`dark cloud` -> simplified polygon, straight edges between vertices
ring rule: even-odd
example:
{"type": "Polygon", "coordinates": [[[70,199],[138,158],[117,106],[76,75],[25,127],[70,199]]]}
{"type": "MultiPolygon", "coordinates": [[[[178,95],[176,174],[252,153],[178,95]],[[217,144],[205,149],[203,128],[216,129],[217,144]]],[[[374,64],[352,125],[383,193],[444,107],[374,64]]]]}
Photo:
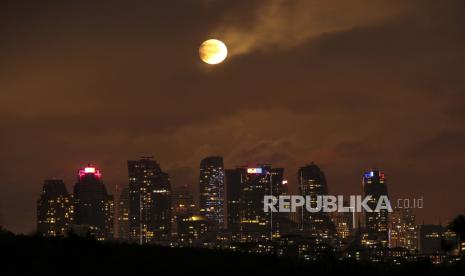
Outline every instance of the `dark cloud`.
{"type": "Polygon", "coordinates": [[[152,154],[170,174],[174,186],[189,184],[195,192],[200,159],[209,155],[223,155],[227,167],[252,163],[272,163],[286,169],[286,177],[295,185],[298,166],[314,161],[325,170],[332,193],[360,193],[360,176],[363,170],[373,167],[383,168],[388,176],[390,193],[427,196],[430,208],[418,213],[423,220],[435,221],[438,216],[445,218],[465,210],[458,203],[465,179],[455,172],[465,169],[463,161],[465,44],[465,5],[463,1],[287,1],[130,1],[66,1],[8,1],[0,7],[0,121],[3,131],[0,137],[2,192],[0,196],[5,225],[12,230],[27,232],[34,228],[35,203],[44,178],[62,177],[71,190],[77,168],[92,161],[102,168],[109,189],[126,182],[126,160],[152,154]],[[210,35],[225,40],[232,54],[223,64],[213,67],[202,64],[197,55],[197,46],[210,35]],[[447,194],[448,201],[437,198],[437,183],[460,192],[447,194]]]}
{"type": "Polygon", "coordinates": [[[441,158],[448,159],[454,159],[458,157],[460,160],[465,154],[465,132],[446,131],[437,135],[425,142],[419,145],[414,150],[414,154],[420,158],[433,158],[437,159],[441,158]]]}
{"type": "Polygon", "coordinates": [[[368,147],[365,143],[350,142],[346,142],[340,144],[336,146],[336,152],[342,156],[344,158],[352,158],[357,155],[357,158],[368,158],[376,154],[376,151],[368,147]]]}

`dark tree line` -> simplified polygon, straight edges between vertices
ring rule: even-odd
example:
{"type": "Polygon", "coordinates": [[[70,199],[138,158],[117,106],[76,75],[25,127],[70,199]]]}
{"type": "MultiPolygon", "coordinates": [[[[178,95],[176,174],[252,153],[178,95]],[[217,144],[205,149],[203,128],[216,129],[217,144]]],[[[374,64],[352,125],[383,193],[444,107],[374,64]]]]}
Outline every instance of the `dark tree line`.
{"type": "MultiPolygon", "coordinates": [[[[138,275],[146,272],[152,275],[175,275],[188,273],[210,275],[229,274],[236,275],[374,275],[380,276],[387,275],[465,275],[465,260],[452,264],[433,265],[429,261],[425,260],[398,265],[386,263],[377,263],[346,261],[340,261],[331,256],[316,262],[307,262],[297,258],[258,255],[207,249],[183,248],[173,248],[150,245],[141,246],[134,244],[126,244],[113,242],[99,243],[91,237],[81,237],[71,234],[67,237],[44,238],[37,236],[16,235],[0,228],[0,275],[41,274],[50,274],[73,275],[77,274],[106,275],[116,273],[120,275],[138,275]]],[[[458,216],[449,225],[450,229],[458,233],[459,237],[463,242],[465,235],[465,216],[458,216]]]]}
{"type": "Polygon", "coordinates": [[[464,215],[460,215],[453,219],[453,220],[449,225],[448,227],[458,235],[460,243],[461,242],[465,242],[465,217],[464,215]]]}
{"type": "Polygon", "coordinates": [[[465,275],[465,262],[446,265],[433,265],[429,262],[425,261],[396,265],[385,263],[370,263],[346,261],[339,261],[332,258],[324,259],[317,262],[306,262],[300,259],[239,253],[227,251],[187,248],[172,248],[148,245],[142,246],[131,244],[107,243],[98,242],[91,238],[85,238],[72,235],[66,238],[44,238],[36,236],[14,235],[3,230],[0,235],[0,248],[2,252],[0,271],[6,273],[1,275],[38,274],[88,274],[99,274],[106,275],[114,273],[121,275],[138,275],[145,272],[155,275],[164,275],[168,274],[177,275],[183,273],[211,275],[227,274],[240,275],[301,275],[305,274],[320,275],[410,275],[465,275]]]}

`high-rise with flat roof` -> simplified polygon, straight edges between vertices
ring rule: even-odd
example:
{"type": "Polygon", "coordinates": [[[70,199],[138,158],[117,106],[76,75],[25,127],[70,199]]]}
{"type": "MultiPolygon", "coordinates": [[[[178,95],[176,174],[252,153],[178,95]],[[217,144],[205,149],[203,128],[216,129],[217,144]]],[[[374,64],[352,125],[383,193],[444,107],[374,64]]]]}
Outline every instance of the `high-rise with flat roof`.
{"type": "Polygon", "coordinates": [[[242,177],[245,173],[246,169],[242,168],[238,168],[236,169],[228,169],[225,171],[226,187],[227,217],[227,229],[232,232],[238,232],[240,228],[240,199],[242,183],[242,177]]]}
{"type": "Polygon", "coordinates": [[[264,195],[280,196],[284,192],[283,181],[284,168],[273,168],[268,164],[259,164],[252,166],[247,166],[239,167],[234,170],[227,170],[227,187],[228,229],[233,232],[238,233],[241,241],[247,242],[266,241],[272,239],[280,235],[280,224],[282,216],[281,214],[269,212],[264,212],[264,195]]]}
{"type": "Polygon", "coordinates": [[[417,252],[418,248],[418,227],[415,221],[415,216],[410,208],[404,208],[400,209],[394,209],[392,213],[389,216],[389,248],[395,248],[399,247],[407,249],[412,253],[417,252]]]}
{"type": "MultiPolygon", "coordinates": [[[[382,209],[378,211],[368,212],[364,212],[365,218],[365,225],[367,233],[367,244],[374,246],[387,247],[389,243],[388,234],[388,210],[382,209]]],[[[367,204],[372,210],[375,210],[377,206],[381,196],[388,196],[386,178],[384,172],[374,169],[363,174],[362,183],[365,195],[371,197],[367,204]]]]}
{"type": "Polygon", "coordinates": [[[117,226],[116,237],[120,240],[127,241],[130,239],[129,222],[129,188],[127,184],[119,188],[119,193],[118,198],[116,202],[116,211],[117,223],[116,228],[117,226]]]}
{"type": "Polygon", "coordinates": [[[171,195],[171,202],[172,214],[171,218],[172,232],[173,235],[178,235],[178,218],[181,216],[193,215],[197,212],[193,196],[187,186],[181,186],[183,187],[173,188],[171,195]]]}
{"type": "Polygon", "coordinates": [[[157,162],[150,157],[142,157],[140,160],[128,161],[129,191],[129,223],[130,237],[132,241],[142,244],[168,240],[171,236],[171,186],[168,174],[164,173],[157,162]]]}
{"type": "Polygon", "coordinates": [[[224,173],[223,158],[218,156],[213,156],[202,159],[200,165],[200,175],[199,179],[200,195],[199,208],[200,206],[200,214],[208,220],[211,227],[218,229],[224,228],[224,173]]]}

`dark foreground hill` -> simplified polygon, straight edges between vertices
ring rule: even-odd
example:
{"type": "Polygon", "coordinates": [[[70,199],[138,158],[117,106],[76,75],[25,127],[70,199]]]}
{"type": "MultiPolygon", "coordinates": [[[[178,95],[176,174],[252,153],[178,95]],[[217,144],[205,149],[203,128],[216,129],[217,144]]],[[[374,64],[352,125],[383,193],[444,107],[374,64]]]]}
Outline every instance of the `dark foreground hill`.
{"type": "Polygon", "coordinates": [[[465,275],[465,263],[438,266],[427,263],[412,263],[399,266],[387,264],[359,263],[333,260],[329,259],[316,262],[307,262],[299,260],[272,256],[261,256],[223,251],[184,248],[184,249],[112,243],[101,243],[90,239],[74,237],[62,239],[48,239],[32,236],[20,236],[7,233],[0,233],[1,264],[0,275],[18,275],[22,274],[33,275],[57,274],[64,275],[107,275],[111,274],[120,275],[173,275],[186,274],[195,275],[199,274],[208,275],[344,275],[415,275],[465,275]]]}

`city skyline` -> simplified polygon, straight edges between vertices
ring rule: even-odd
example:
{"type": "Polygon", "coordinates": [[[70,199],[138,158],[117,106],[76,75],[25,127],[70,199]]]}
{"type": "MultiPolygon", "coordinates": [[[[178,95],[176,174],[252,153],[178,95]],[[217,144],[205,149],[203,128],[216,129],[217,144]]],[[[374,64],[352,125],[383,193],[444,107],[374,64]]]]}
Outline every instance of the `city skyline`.
{"type": "MultiPolygon", "coordinates": [[[[201,200],[199,191],[200,185],[198,179],[203,174],[199,173],[199,176],[195,179],[191,185],[187,184],[179,185],[173,185],[173,189],[188,189],[189,193],[193,193],[195,205],[198,206],[198,213],[201,214],[200,205],[201,200]]],[[[296,175],[294,182],[291,175],[290,179],[283,177],[286,181],[286,189],[289,189],[290,194],[300,194],[299,189],[301,189],[299,182],[300,172],[304,167],[300,166],[295,173],[296,175]]],[[[360,182],[360,175],[359,178],[359,187],[355,187],[355,190],[344,193],[345,194],[360,195],[364,195],[363,182],[366,175],[363,175],[360,182]]],[[[67,177],[54,177],[49,179],[44,179],[41,181],[61,181],[66,188],[72,191],[72,182],[66,182],[67,177]]],[[[447,220],[442,221],[440,216],[436,221],[427,221],[426,224],[444,224],[447,220]]],[[[335,188],[330,189],[325,185],[325,193],[331,194],[342,194],[339,192],[333,189],[335,188]]],[[[149,157],[142,156],[139,160],[152,160],[159,168],[158,161],[151,156],[149,157]]],[[[85,162],[90,166],[94,166],[98,168],[99,177],[103,177],[101,172],[105,170],[91,162],[85,162]]],[[[109,189],[109,193],[114,195],[116,197],[120,195],[117,189],[116,184],[113,189],[109,189]]],[[[421,195],[418,194],[414,195],[408,195],[406,198],[412,201],[421,197],[421,195]]],[[[253,167],[260,163],[251,163],[251,165],[246,165],[236,166],[236,168],[242,168],[253,167]]],[[[420,208],[410,208],[414,210],[416,217],[418,217],[417,213],[423,211],[424,207],[420,208]]],[[[124,188],[128,186],[128,180],[126,175],[126,184],[123,180],[119,185],[124,188]]],[[[229,171],[233,171],[233,169],[226,164],[222,170],[229,171]]],[[[220,156],[216,155],[212,157],[205,157],[200,160],[207,160],[210,158],[223,158],[220,156]]],[[[31,233],[35,232],[35,223],[30,231],[26,231],[22,233],[31,233]]],[[[319,168],[315,165],[313,161],[309,161],[307,166],[315,166],[319,171],[319,168]]],[[[293,174],[293,172],[289,172],[289,170],[282,170],[285,172],[283,175],[293,174]]],[[[168,173],[170,181],[172,177],[176,178],[176,176],[168,173]]],[[[105,186],[113,187],[113,185],[108,185],[106,180],[105,182],[105,186]]],[[[374,170],[378,169],[376,167],[368,168],[369,169],[374,170]]],[[[323,174],[323,180],[326,184],[325,176],[323,174]]],[[[366,169],[361,170],[364,174],[367,169],[366,169]]],[[[139,162],[129,160],[126,162],[139,162]]],[[[452,214],[451,217],[453,217],[457,214],[452,214]]],[[[394,191],[394,194],[398,194],[398,192],[394,191]]],[[[423,218],[422,223],[426,223],[423,218]]],[[[296,212],[299,213],[300,211],[296,212]]],[[[383,175],[384,178],[384,172],[383,175]]]]}
{"type": "MultiPolygon", "coordinates": [[[[151,156],[143,156],[138,160],[128,160],[128,174],[127,183],[116,187],[114,195],[107,195],[106,186],[103,186],[104,197],[111,196],[111,201],[115,203],[114,210],[122,208],[122,216],[128,219],[127,231],[132,227],[138,228],[141,222],[131,223],[128,212],[137,212],[150,209],[155,202],[163,202],[165,198],[156,198],[155,194],[167,192],[167,197],[177,201],[181,199],[182,205],[178,206],[173,202],[169,201],[162,206],[183,210],[180,214],[198,214],[210,221],[212,228],[217,230],[230,226],[229,218],[231,199],[235,204],[244,184],[259,181],[255,185],[264,185],[260,188],[265,195],[269,195],[269,182],[272,178],[273,196],[288,195],[292,196],[289,180],[284,178],[285,168],[271,168],[271,164],[258,164],[238,166],[234,168],[223,168],[222,156],[210,156],[202,159],[199,173],[200,179],[197,187],[192,188],[187,185],[172,187],[170,183],[170,175],[162,171],[159,163],[151,156]],[[204,206],[219,206],[219,212],[214,208],[209,213],[204,206]],[[192,202],[193,206],[185,205],[189,197],[192,202]],[[139,199],[139,192],[147,194],[139,199]],[[194,196],[196,190],[201,190],[198,194],[194,196]]],[[[345,206],[349,205],[346,197],[335,192],[329,193],[325,173],[313,161],[308,164],[299,168],[297,174],[298,181],[295,194],[311,197],[310,204],[316,206],[316,197],[330,195],[342,196],[345,206]]],[[[358,196],[371,196],[372,200],[368,201],[368,206],[374,210],[380,195],[388,196],[385,173],[374,167],[362,174],[362,189],[358,196]]],[[[63,202],[63,197],[76,205],[79,200],[72,194],[68,194],[65,182],[61,179],[44,179],[39,206],[47,203],[47,196],[58,194],[63,202]]],[[[102,179],[102,169],[89,162],[85,167],[78,169],[78,184],[84,179],[92,179],[91,183],[98,184],[97,187],[87,186],[100,194],[102,179]]],[[[308,227],[306,221],[319,221],[326,225],[327,214],[319,212],[311,214],[304,213],[304,209],[299,209],[295,211],[301,230],[316,230],[308,227]]],[[[394,198],[390,198],[392,208],[405,208],[405,210],[420,210],[424,207],[423,199],[418,198],[400,198],[401,202],[394,198]]],[[[371,220],[378,220],[378,215],[367,213],[365,219],[364,225],[369,225],[371,220]]],[[[384,211],[383,219],[373,224],[373,229],[377,228],[380,222],[387,228],[387,215],[384,211]]],[[[247,210],[247,206],[242,206],[235,211],[242,212],[247,210]]],[[[355,226],[355,216],[351,225],[355,226]]],[[[356,192],[349,197],[357,196],[356,192]]],[[[140,233],[140,229],[135,232],[140,233]]]]}
{"type": "Polygon", "coordinates": [[[187,187],[172,189],[169,175],[162,170],[160,164],[151,157],[144,156],[137,160],[127,160],[128,186],[122,188],[116,198],[107,192],[100,168],[92,164],[79,168],[72,195],[68,193],[63,180],[45,180],[37,205],[37,234],[41,237],[85,237],[108,242],[118,242],[145,245],[149,244],[174,248],[184,247],[217,249],[269,255],[296,257],[309,261],[323,260],[332,256],[340,260],[370,261],[399,264],[427,259],[433,264],[458,262],[461,258],[464,243],[458,226],[464,223],[465,216],[458,216],[448,225],[417,223],[413,206],[397,206],[391,198],[391,207],[374,210],[382,196],[388,197],[388,177],[383,170],[373,169],[362,173],[362,184],[367,207],[375,211],[359,210],[350,199],[352,209],[348,211],[335,210],[311,212],[308,208],[317,206],[318,197],[332,196],[329,192],[325,172],[313,162],[299,168],[299,196],[305,197],[308,202],[295,209],[291,200],[284,204],[293,211],[268,212],[264,209],[265,197],[293,197],[288,188],[288,181],[283,178],[285,169],[273,167],[271,163],[225,169],[221,156],[206,157],[200,161],[198,207],[187,187]]]}

